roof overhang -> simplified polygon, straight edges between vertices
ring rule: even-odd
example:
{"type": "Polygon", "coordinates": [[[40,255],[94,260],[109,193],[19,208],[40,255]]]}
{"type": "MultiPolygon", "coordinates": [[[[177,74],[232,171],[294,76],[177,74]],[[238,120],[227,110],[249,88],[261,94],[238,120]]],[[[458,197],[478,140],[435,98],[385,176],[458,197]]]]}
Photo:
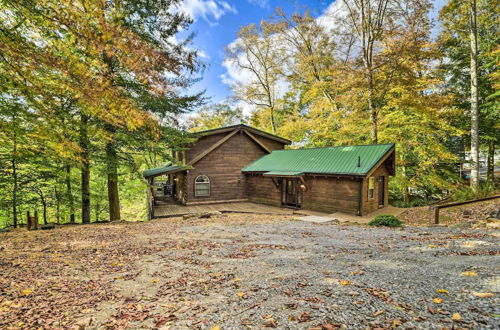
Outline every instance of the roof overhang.
{"type": "Polygon", "coordinates": [[[193,167],[185,166],[175,166],[169,165],[171,166],[166,166],[145,170],[142,175],[146,178],[152,178],[163,175],[176,173],[184,171],[192,168],[193,167]]]}
{"type": "Polygon", "coordinates": [[[291,171],[271,171],[263,173],[263,176],[274,177],[301,177],[305,174],[303,172],[291,171]]]}

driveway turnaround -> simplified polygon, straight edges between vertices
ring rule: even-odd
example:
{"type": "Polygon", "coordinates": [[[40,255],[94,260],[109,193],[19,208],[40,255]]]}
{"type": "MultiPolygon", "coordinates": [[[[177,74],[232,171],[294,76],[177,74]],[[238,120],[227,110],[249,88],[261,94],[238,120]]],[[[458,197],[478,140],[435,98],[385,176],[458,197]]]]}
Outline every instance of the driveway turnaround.
{"type": "Polygon", "coordinates": [[[397,229],[297,221],[295,216],[273,215],[227,214],[208,219],[185,220],[173,218],[142,223],[120,223],[79,226],[62,226],[50,231],[37,232],[15,231],[0,235],[0,327],[95,328],[234,329],[257,328],[306,329],[415,328],[426,329],[479,328],[499,328],[500,300],[499,233],[493,229],[456,229],[437,227],[405,227],[397,229]]]}

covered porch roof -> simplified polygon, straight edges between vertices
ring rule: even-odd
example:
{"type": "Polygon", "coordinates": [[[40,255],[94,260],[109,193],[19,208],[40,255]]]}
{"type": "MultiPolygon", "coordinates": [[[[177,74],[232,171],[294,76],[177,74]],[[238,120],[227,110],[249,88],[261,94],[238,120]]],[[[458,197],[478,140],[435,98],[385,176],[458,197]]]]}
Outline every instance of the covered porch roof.
{"type": "Polygon", "coordinates": [[[263,176],[278,177],[298,177],[304,175],[304,173],[299,171],[270,171],[263,173],[263,176]]]}
{"type": "Polygon", "coordinates": [[[194,168],[192,166],[174,165],[173,166],[171,162],[169,162],[164,165],[160,167],[150,169],[146,170],[142,173],[145,178],[155,178],[153,177],[169,174],[175,173],[194,168]]]}

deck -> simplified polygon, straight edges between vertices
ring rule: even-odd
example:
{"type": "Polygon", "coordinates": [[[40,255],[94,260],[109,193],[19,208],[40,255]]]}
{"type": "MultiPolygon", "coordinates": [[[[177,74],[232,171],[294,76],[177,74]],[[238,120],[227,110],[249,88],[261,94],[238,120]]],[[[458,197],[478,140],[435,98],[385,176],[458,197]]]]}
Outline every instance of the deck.
{"type": "Polygon", "coordinates": [[[224,203],[214,204],[198,205],[186,206],[173,203],[162,203],[154,207],[155,218],[160,218],[181,216],[189,214],[208,212],[213,212],[217,211],[221,212],[266,214],[285,215],[293,215],[295,210],[291,209],[282,208],[247,202],[237,202],[235,203],[224,203]]]}
{"type": "Polygon", "coordinates": [[[390,206],[384,208],[363,216],[358,216],[340,212],[330,213],[325,213],[307,210],[282,208],[249,202],[238,202],[198,205],[186,206],[178,204],[172,201],[165,200],[158,203],[155,207],[155,218],[159,218],[178,217],[183,215],[217,211],[225,213],[247,213],[260,214],[283,215],[296,215],[320,217],[325,219],[335,219],[341,222],[348,222],[367,223],[373,219],[376,215],[383,214],[391,214],[396,216],[402,213],[406,209],[397,208],[390,206]]]}

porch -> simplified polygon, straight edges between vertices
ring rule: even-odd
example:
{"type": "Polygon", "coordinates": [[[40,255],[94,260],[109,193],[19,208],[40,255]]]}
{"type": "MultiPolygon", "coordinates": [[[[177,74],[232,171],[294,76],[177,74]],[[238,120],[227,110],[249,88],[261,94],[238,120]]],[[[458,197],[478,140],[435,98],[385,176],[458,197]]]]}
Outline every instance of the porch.
{"type": "Polygon", "coordinates": [[[281,208],[248,202],[243,202],[223,203],[199,205],[192,205],[186,206],[173,202],[173,200],[165,201],[156,200],[156,204],[154,208],[154,218],[163,218],[181,216],[183,215],[218,211],[224,213],[248,213],[263,214],[286,215],[293,215],[295,210],[291,209],[281,208]]]}
{"type": "Polygon", "coordinates": [[[357,216],[341,212],[327,213],[301,209],[282,208],[261,204],[249,202],[239,202],[196,205],[187,206],[176,203],[172,201],[161,201],[157,200],[154,210],[154,218],[162,218],[177,217],[185,215],[218,211],[222,213],[248,213],[259,214],[282,215],[297,215],[300,220],[315,222],[326,222],[332,220],[337,220],[342,223],[355,222],[365,224],[372,220],[376,216],[380,214],[389,214],[397,216],[401,214],[405,209],[388,206],[363,216],[357,216]]]}

